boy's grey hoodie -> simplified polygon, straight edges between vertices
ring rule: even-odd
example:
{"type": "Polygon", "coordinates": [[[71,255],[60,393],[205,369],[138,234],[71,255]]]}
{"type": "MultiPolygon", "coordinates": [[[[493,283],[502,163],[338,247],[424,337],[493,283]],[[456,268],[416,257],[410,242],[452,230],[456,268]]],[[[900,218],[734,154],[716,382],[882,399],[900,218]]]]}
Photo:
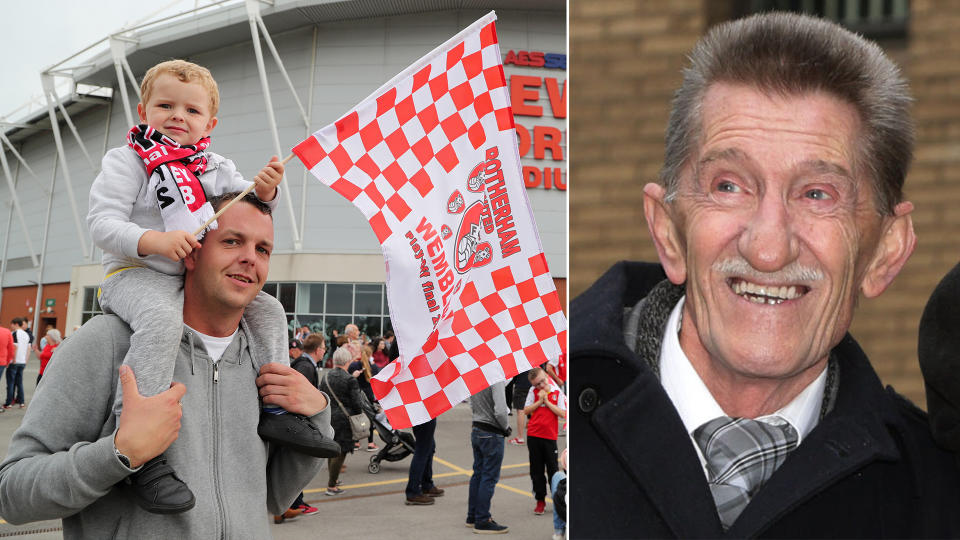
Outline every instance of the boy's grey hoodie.
{"type": "MultiPolygon", "coordinates": [[[[115,456],[112,443],[116,425],[111,409],[121,363],[129,344],[130,330],[118,317],[106,315],[93,318],[58,348],[32,401],[0,467],[0,513],[11,524],[62,518],[65,538],[146,538],[261,539],[271,537],[267,513],[281,514],[318,471],[323,460],[269,445],[256,436],[260,411],[254,370],[247,344],[246,323],[215,366],[197,336],[185,327],[173,379],[186,385],[180,436],[165,452],[169,462],[196,495],[196,507],[178,515],[154,515],[141,509],[115,485],[131,473],[115,456]]],[[[329,437],[333,437],[329,406],[310,419],[329,437]]]]}
{"type": "MultiPolygon", "coordinates": [[[[138,246],[141,236],[149,230],[165,231],[156,196],[150,189],[149,180],[142,159],[128,145],[111,149],[105,154],[101,164],[101,171],[90,188],[87,224],[95,244],[103,250],[102,263],[107,274],[124,267],[145,266],[153,270],[170,275],[179,275],[184,273],[183,261],[172,261],[161,255],[150,255],[142,258],[138,253],[138,246]]],[[[206,172],[198,177],[208,197],[246,189],[252,182],[243,179],[232,161],[212,152],[207,152],[208,163],[206,172]]],[[[275,211],[280,199],[279,186],[273,201],[264,202],[275,211]]]]}

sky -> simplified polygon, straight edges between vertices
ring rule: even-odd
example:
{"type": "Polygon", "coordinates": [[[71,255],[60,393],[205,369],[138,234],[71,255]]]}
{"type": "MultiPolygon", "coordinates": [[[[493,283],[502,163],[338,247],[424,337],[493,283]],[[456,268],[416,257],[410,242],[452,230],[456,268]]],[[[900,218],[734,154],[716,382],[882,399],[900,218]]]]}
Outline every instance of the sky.
{"type": "Polygon", "coordinates": [[[195,0],[158,0],[154,2],[139,2],[122,0],[4,0],[0,9],[0,55],[4,71],[3,82],[0,86],[0,115],[12,121],[18,118],[8,116],[33,96],[42,97],[40,72],[127,25],[145,22],[145,18],[159,10],[163,10],[157,17],[189,10],[195,6],[195,0]]]}

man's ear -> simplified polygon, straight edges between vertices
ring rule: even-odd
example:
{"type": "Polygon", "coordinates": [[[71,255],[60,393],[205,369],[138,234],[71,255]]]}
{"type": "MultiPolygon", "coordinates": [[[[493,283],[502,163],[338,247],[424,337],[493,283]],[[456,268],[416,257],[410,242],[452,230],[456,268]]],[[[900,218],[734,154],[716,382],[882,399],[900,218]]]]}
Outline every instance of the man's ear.
{"type": "Polygon", "coordinates": [[[644,212],[648,227],[656,247],[660,261],[670,281],[677,285],[684,283],[686,279],[685,247],[678,230],[672,210],[665,200],[666,192],[664,187],[655,183],[648,183],[644,188],[644,212]]]}
{"type": "Polygon", "coordinates": [[[196,266],[196,257],[198,253],[199,249],[195,249],[183,259],[184,266],[187,271],[193,271],[196,266]]]}
{"type": "Polygon", "coordinates": [[[861,285],[861,289],[866,297],[871,298],[878,296],[889,286],[905,264],[914,250],[917,241],[913,228],[910,214],[913,209],[912,203],[904,201],[894,207],[894,216],[885,218],[880,239],[872,260],[861,285]]]}

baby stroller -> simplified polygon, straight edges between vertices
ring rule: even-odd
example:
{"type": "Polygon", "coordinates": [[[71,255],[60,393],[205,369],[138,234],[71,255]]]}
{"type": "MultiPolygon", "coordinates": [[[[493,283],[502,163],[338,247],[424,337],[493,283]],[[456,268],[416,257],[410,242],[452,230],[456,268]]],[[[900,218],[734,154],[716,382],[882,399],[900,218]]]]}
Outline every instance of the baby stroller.
{"type": "Polygon", "coordinates": [[[374,474],[379,473],[381,461],[396,462],[414,453],[415,439],[412,433],[392,429],[383,411],[376,412],[371,408],[363,407],[364,412],[368,417],[376,430],[380,438],[385,444],[376,454],[371,457],[367,472],[374,474]]]}

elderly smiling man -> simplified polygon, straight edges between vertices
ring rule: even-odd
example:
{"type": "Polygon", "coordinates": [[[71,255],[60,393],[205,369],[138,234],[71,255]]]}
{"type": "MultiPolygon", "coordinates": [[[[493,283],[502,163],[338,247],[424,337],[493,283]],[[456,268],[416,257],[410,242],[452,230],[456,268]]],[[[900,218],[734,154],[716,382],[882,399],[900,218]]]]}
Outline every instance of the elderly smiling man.
{"type": "Polygon", "coordinates": [[[891,390],[885,391],[862,350],[847,333],[860,292],[869,299],[885,291],[913,251],[912,206],[900,193],[912,152],[912,128],[906,84],[895,65],[874,45],[831,23],[783,13],[761,15],[717,26],[696,45],[671,111],[661,183],[644,186],[644,211],[662,265],[620,262],[574,302],[571,311],[572,427],[572,531],[583,537],[944,537],[960,535],[960,477],[951,456],[934,446],[924,414],[891,390]]]}

